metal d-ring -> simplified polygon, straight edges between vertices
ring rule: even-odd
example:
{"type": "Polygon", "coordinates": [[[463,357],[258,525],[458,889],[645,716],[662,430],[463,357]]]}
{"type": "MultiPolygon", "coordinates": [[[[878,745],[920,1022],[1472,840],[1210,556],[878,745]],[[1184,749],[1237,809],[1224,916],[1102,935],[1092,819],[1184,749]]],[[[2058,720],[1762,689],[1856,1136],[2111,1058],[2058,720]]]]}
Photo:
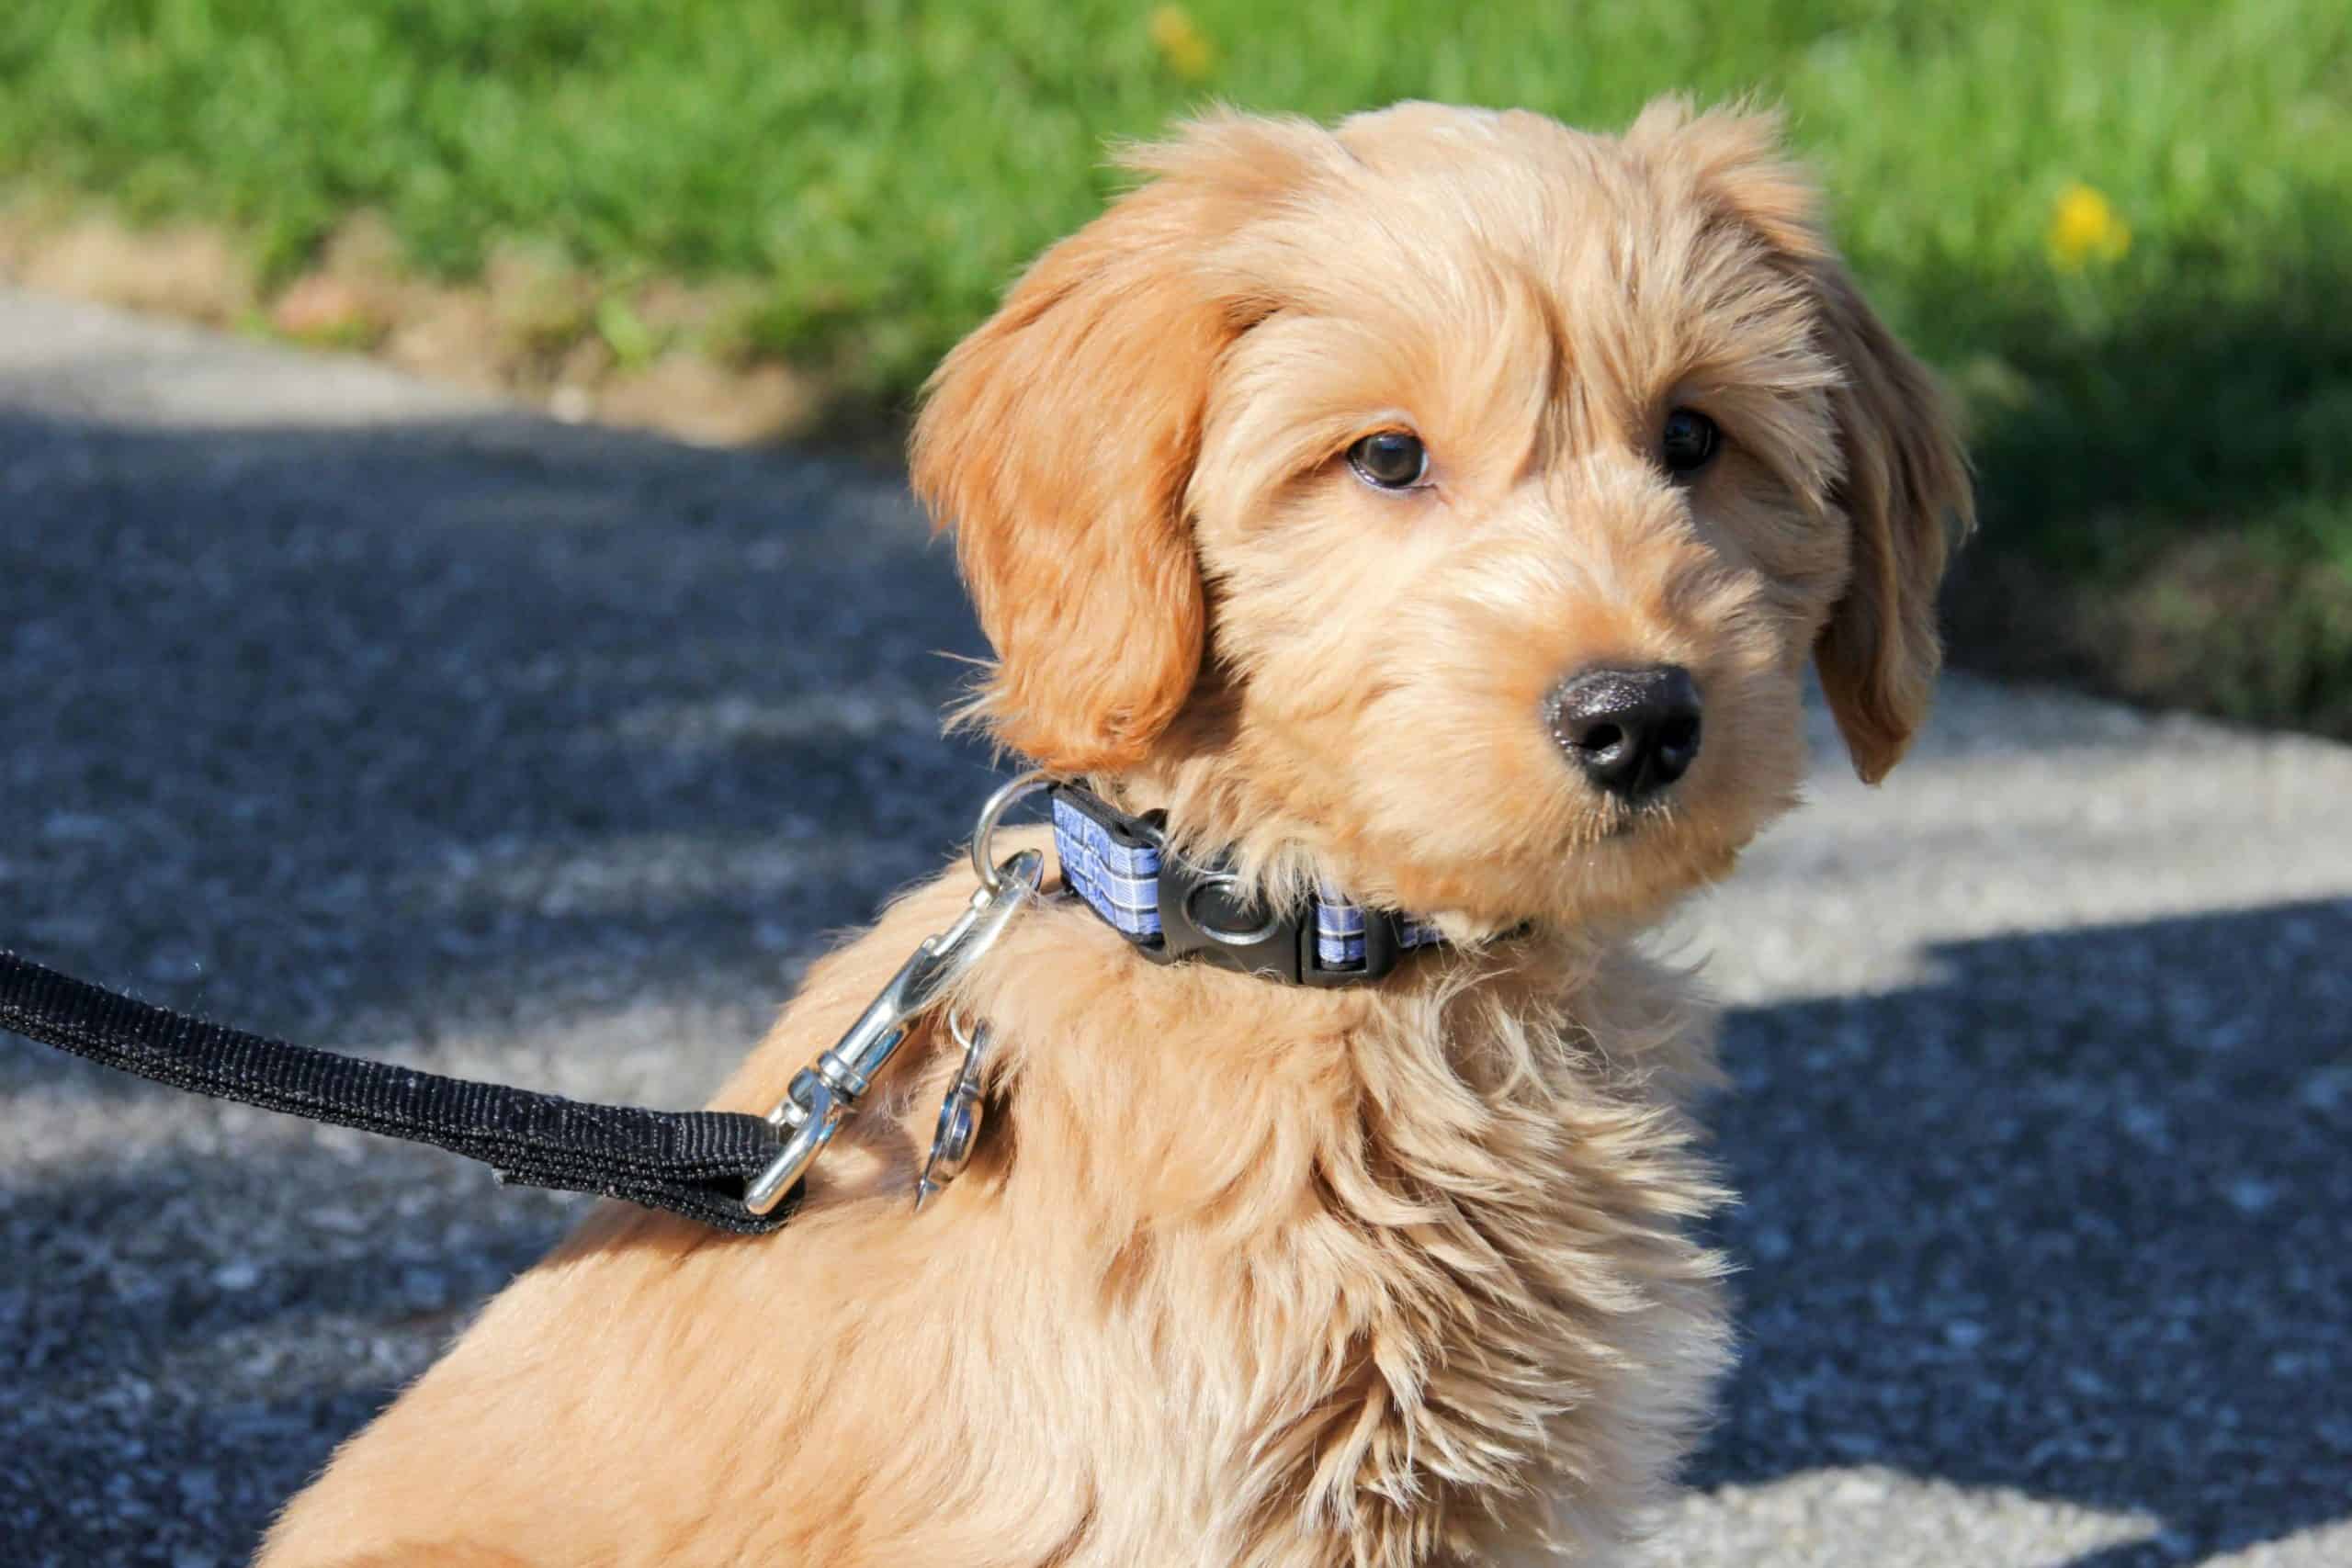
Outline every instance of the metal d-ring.
{"type": "Polygon", "coordinates": [[[1002,874],[992,854],[992,836],[1001,818],[1013,806],[1031,795],[1051,787],[1056,781],[1051,773],[1039,770],[1021,773],[996,791],[983,805],[977,820],[970,846],[971,863],[982,887],[991,895],[1002,890],[1002,874]]]}

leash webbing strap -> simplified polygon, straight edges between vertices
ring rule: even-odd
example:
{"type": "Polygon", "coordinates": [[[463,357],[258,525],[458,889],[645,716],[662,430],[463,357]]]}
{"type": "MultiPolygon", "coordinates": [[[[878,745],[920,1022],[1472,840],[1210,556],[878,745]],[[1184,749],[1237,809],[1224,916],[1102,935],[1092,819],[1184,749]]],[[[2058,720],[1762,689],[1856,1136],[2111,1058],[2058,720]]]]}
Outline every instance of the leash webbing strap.
{"type": "Polygon", "coordinates": [[[0,1029],[172,1087],[433,1145],[489,1164],[504,1182],[605,1196],[669,1211],[728,1231],[758,1235],[777,1229],[791,1216],[797,1192],[763,1217],[743,1207],[744,1186],[777,1154],[781,1137],[763,1117],[729,1112],[665,1112],[604,1105],[430,1074],[391,1064],[335,1055],[221,1026],[128,998],[0,951],[0,1029]]]}

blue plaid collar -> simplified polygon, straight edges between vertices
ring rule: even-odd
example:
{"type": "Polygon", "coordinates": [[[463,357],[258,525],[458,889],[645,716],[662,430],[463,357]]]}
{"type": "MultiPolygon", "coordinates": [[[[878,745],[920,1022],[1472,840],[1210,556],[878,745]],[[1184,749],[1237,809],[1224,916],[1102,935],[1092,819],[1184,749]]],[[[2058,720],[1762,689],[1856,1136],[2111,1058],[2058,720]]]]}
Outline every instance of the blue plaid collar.
{"type": "Polygon", "coordinates": [[[1059,784],[1051,791],[1056,846],[1066,886],[1148,957],[1165,964],[1192,959],[1309,987],[1334,987],[1365,983],[1387,975],[1406,953],[1442,941],[1435,928],[1424,919],[1351,903],[1331,887],[1321,888],[1305,910],[1287,914],[1269,911],[1223,866],[1193,863],[1168,847],[1159,815],[1134,818],[1079,784],[1059,784]]]}

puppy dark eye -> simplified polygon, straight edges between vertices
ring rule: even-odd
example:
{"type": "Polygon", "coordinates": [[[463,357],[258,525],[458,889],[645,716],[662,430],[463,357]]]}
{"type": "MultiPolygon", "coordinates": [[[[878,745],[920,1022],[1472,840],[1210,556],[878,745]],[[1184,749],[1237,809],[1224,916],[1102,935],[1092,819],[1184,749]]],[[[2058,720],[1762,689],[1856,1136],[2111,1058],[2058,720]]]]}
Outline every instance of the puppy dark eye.
{"type": "Polygon", "coordinates": [[[1690,474],[1704,467],[1716,455],[1721,442],[1721,430],[1709,416],[1689,408],[1677,408],[1668,413],[1660,438],[1660,457],[1669,471],[1678,475],[1690,474]]]}
{"type": "Polygon", "coordinates": [[[1351,446],[1346,456],[1351,467],[1363,479],[1381,489],[1404,490],[1418,484],[1428,469],[1428,456],[1420,439],[1406,431],[1385,431],[1363,437],[1351,446]]]}

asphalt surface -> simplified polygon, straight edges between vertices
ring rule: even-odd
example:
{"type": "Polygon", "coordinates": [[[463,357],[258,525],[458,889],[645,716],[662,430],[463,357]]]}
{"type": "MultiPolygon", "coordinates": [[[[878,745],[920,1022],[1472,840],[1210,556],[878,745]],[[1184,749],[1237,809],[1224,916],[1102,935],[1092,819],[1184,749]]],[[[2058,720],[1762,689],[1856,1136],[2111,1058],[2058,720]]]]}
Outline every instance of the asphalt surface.
{"type": "MultiPolygon", "coordinates": [[[[985,785],[985,758],[938,739],[934,716],[978,635],[896,477],[823,458],[696,451],[647,437],[560,426],[344,361],[310,359],[18,294],[0,297],[0,944],[161,1001],[301,1039],[592,1098],[685,1107],[715,1085],[826,938],[947,853],[985,785]]],[[[1719,1226],[1740,1262],[1744,1359],[1655,1556],[1661,1565],[2342,1568],[2352,1551],[2352,750],[1954,681],[1922,751],[1875,793],[1844,776],[1823,728],[1815,802],[1758,845],[1740,880],[1692,906],[1670,941],[1711,959],[1735,1087],[1709,1113],[1745,1205],[1719,1226]]],[[[175,1095],[0,1037],[0,1565],[241,1562],[272,1508],[579,1212],[576,1201],[495,1189],[480,1168],[441,1155],[175,1095]]]]}

